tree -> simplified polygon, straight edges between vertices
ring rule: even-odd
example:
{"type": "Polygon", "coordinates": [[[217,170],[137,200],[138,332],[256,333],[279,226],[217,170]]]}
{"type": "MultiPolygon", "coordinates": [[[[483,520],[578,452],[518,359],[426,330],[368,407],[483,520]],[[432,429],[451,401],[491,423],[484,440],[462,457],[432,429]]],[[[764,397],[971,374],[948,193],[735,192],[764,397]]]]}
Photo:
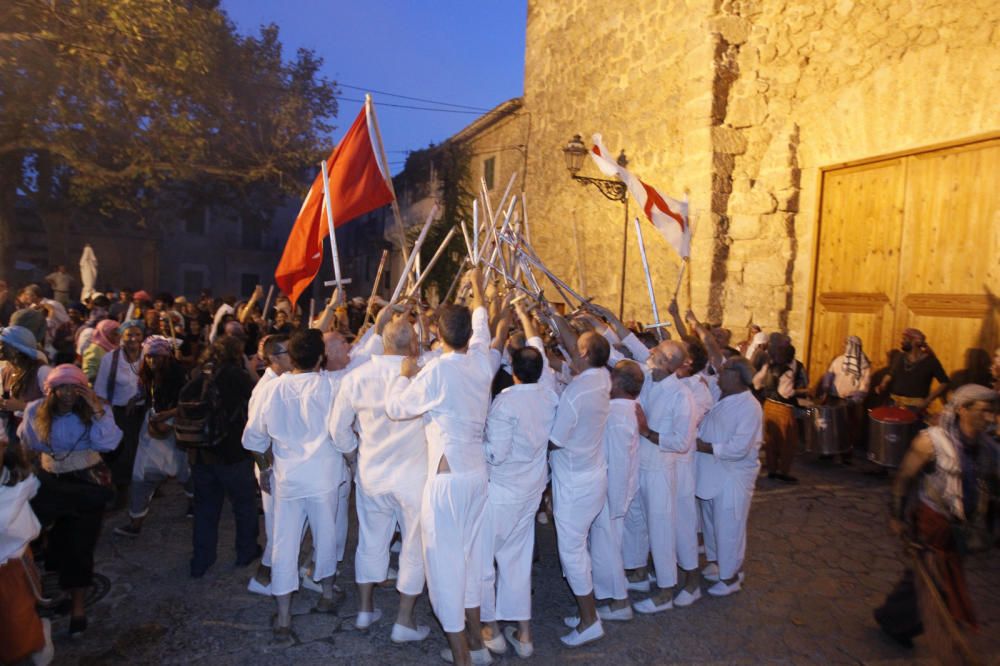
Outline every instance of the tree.
{"type": "Polygon", "coordinates": [[[322,61],[311,51],[299,50],[292,61],[284,60],[277,26],[262,27],[259,36],[240,36],[215,0],[6,0],[0,8],[0,207],[0,274],[9,269],[8,240],[18,193],[32,197],[40,210],[67,205],[140,221],[169,193],[174,201],[208,198],[223,203],[253,202],[256,211],[276,203],[282,192],[302,194],[305,165],[316,163],[329,143],[330,121],[337,112],[335,85],[318,74],[322,61]]]}

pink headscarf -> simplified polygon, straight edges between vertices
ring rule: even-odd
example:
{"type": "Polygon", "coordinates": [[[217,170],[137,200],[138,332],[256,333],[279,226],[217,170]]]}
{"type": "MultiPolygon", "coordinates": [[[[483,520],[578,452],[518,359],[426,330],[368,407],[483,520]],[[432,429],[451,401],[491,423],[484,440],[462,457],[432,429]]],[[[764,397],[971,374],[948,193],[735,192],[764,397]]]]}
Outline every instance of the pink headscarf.
{"type": "Polygon", "coordinates": [[[118,345],[111,341],[108,336],[113,332],[118,330],[119,324],[116,320],[106,319],[97,323],[95,327],[95,331],[91,340],[96,344],[106,351],[113,351],[118,345]]]}
{"type": "Polygon", "coordinates": [[[86,376],[80,368],[72,364],[61,364],[52,369],[47,376],[44,383],[44,387],[46,394],[51,394],[56,387],[69,384],[86,388],[90,386],[86,376]]]}

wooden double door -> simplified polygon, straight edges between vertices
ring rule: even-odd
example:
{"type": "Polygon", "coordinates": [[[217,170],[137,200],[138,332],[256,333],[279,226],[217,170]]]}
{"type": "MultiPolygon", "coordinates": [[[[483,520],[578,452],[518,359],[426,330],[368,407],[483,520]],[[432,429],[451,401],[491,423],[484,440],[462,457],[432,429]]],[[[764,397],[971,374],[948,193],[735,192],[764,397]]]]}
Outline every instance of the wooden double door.
{"type": "Polygon", "coordinates": [[[888,351],[898,346],[901,331],[908,326],[922,330],[948,373],[967,367],[969,357],[980,364],[1000,343],[1000,137],[949,147],[824,171],[809,351],[810,379],[815,381],[843,349],[846,335],[859,335],[875,368],[884,366],[888,351]]]}

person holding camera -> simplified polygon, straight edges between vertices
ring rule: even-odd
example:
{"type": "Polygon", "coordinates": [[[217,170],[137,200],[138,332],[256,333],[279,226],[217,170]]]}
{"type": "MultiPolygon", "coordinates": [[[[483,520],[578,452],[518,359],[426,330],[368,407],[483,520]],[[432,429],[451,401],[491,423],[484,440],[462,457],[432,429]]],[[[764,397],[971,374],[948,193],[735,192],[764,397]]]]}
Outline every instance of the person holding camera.
{"type": "Polygon", "coordinates": [[[44,385],[45,397],[28,403],[17,435],[25,447],[39,454],[40,464],[37,475],[41,485],[31,504],[42,525],[50,526],[45,562],[47,569],[58,571],[60,587],[69,591],[71,604],[69,633],[72,638],[83,633],[87,626],[84,604],[86,592],[92,583],[94,556],[105,505],[112,495],[110,472],[100,454],[116,449],[123,435],[110,412],[90,387],[83,371],[70,363],[56,366],[47,376],[44,385]]]}

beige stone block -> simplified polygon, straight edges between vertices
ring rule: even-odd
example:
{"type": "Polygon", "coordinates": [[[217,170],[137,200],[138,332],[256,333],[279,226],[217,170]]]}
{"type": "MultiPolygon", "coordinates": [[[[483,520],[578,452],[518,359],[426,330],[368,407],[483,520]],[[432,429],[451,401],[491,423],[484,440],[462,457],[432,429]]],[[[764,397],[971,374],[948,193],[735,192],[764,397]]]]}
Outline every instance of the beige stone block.
{"type": "Polygon", "coordinates": [[[729,227],[729,236],[735,241],[749,240],[759,238],[761,231],[761,220],[760,216],[754,215],[744,215],[740,214],[731,216],[729,227]]]}
{"type": "Polygon", "coordinates": [[[748,192],[735,192],[730,196],[728,209],[731,214],[736,214],[756,215],[772,213],[777,210],[777,200],[769,193],[759,188],[755,188],[748,192]]]}
{"type": "Polygon", "coordinates": [[[726,123],[735,128],[746,127],[759,124],[767,117],[767,104],[762,96],[755,95],[733,99],[726,115],[726,123]]]}
{"type": "Polygon", "coordinates": [[[746,42],[749,36],[751,25],[748,21],[739,17],[730,15],[724,15],[710,19],[709,24],[709,28],[712,32],[720,34],[725,40],[731,44],[742,44],[746,42]]]}
{"type": "Polygon", "coordinates": [[[778,55],[778,48],[773,44],[769,43],[761,46],[759,53],[759,59],[760,63],[765,64],[773,62],[778,55]]]}

